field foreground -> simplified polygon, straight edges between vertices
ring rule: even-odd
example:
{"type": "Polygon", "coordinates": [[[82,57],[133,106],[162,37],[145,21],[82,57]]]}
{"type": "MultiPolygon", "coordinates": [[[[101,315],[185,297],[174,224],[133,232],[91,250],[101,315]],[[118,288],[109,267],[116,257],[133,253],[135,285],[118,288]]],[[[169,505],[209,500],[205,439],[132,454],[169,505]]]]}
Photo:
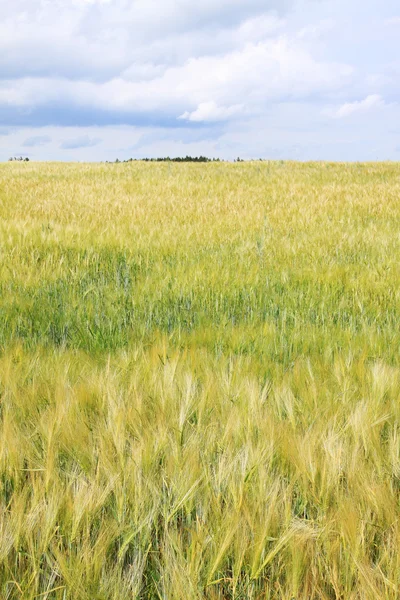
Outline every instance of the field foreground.
{"type": "Polygon", "coordinates": [[[0,166],[0,598],[30,600],[202,600],[325,600],[398,599],[400,595],[400,164],[256,163],[73,165],[14,163],[0,166]]]}

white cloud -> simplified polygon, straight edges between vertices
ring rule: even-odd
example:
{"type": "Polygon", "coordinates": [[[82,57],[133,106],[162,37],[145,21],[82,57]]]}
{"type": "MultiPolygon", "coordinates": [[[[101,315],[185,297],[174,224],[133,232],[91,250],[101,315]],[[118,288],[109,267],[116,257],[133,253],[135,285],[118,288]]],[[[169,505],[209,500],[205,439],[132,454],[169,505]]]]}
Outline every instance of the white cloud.
{"type": "Polygon", "coordinates": [[[390,84],[394,81],[393,77],[384,73],[374,73],[367,75],[366,80],[367,85],[373,88],[378,88],[383,87],[390,84]]]}
{"type": "Polygon", "coordinates": [[[394,16],[385,20],[385,25],[390,26],[399,26],[400,24],[400,16],[394,16]]]}
{"type": "Polygon", "coordinates": [[[317,39],[319,38],[328,32],[334,29],[336,23],[331,19],[326,19],[317,23],[305,26],[297,32],[297,37],[301,39],[317,39]]]}
{"type": "Polygon", "coordinates": [[[58,78],[29,78],[5,81],[0,91],[0,103],[18,107],[36,107],[45,106],[49,103],[107,111],[117,111],[127,113],[159,111],[176,119],[185,110],[189,120],[201,120],[203,113],[209,113],[209,117],[216,121],[218,113],[223,119],[238,112],[237,105],[246,105],[253,113],[263,110],[267,101],[276,100],[283,96],[302,97],[335,89],[348,81],[352,74],[352,69],[347,65],[319,62],[296,40],[281,36],[274,39],[256,43],[247,43],[243,48],[226,54],[188,59],[184,65],[167,68],[161,75],[137,81],[131,81],[118,77],[105,82],[74,81],[58,78]]]}
{"type": "Polygon", "coordinates": [[[235,0],[230,11],[226,0],[194,4],[187,0],[159,2],[139,0],[133,3],[119,0],[94,5],[84,0],[57,0],[47,4],[33,0],[28,4],[19,0],[14,0],[0,20],[0,68],[3,78],[30,77],[66,77],[72,79],[109,80],[125,73],[139,78],[144,70],[162,71],[168,66],[182,65],[190,58],[228,52],[250,42],[254,43],[274,34],[284,26],[284,20],[267,11],[269,6],[277,6],[277,0],[269,0],[263,9],[261,0],[246,2],[235,0]]]}
{"type": "Polygon", "coordinates": [[[52,141],[50,137],[46,135],[40,135],[38,136],[32,136],[28,138],[24,141],[22,145],[23,147],[32,148],[39,146],[43,146],[50,143],[52,141]]]}
{"type": "Polygon", "coordinates": [[[187,111],[178,118],[194,122],[203,122],[222,121],[230,119],[230,118],[243,112],[243,105],[222,106],[218,106],[215,102],[211,101],[212,102],[206,102],[200,103],[196,110],[192,112],[187,111]]]}
{"type": "Polygon", "coordinates": [[[113,2],[113,0],[72,0],[73,4],[77,5],[84,4],[93,5],[97,4],[100,5],[107,4],[113,2]]]}
{"type": "Polygon", "coordinates": [[[338,109],[334,110],[330,109],[324,113],[333,118],[345,118],[355,113],[364,113],[372,110],[381,108],[385,106],[385,102],[381,96],[377,94],[367,96],[364,100],[342,104],[338,109]]]}
{"type": "Polygon", "coordinates": [[[60,148],[64,150],[70,150],[84,148],[89,148],[97,145],[102,142],[101,138],[93,138],[88,135],[84,135],[77,138],[64,140],[60,145],[60,148]]]}

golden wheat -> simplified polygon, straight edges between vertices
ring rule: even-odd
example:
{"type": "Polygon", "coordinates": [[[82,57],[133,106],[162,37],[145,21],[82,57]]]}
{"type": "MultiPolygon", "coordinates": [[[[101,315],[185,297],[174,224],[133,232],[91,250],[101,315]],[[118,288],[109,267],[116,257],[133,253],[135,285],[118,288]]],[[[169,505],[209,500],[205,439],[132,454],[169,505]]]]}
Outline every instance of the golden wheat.
{"type": "Polygon", "coordinates": [[[7,599],[88,600],[169,599],[394,600],[400,596],[400,372],[399,364],[400,270],[400,166],[396,164],[256,163],[73,165],[18,163],[0,166],[0,597],[7,599]]]}

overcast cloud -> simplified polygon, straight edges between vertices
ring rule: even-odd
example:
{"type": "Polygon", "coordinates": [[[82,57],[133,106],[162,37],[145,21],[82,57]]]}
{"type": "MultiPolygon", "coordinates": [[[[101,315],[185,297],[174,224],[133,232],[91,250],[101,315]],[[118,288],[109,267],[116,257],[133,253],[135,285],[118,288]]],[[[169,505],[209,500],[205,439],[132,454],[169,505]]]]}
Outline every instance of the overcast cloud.
{"type": "Polygon", "coordinates": [[[0,160],[19,154],[38,160],[109,160],[148,156],[202,154],[229,159],[236,157],[353,160],[400,159],[400,86],[400,9],[397,0],[235,0],[162,0],[0,0],[0,160]]]}

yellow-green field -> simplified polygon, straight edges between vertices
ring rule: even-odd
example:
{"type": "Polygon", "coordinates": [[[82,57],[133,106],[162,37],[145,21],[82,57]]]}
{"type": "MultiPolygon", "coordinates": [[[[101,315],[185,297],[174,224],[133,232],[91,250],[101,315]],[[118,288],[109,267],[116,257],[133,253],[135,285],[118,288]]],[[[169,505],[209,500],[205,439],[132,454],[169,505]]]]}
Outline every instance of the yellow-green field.
{"type": "Polygon", "coordinates": [[[255,163],[74,165],[19,163],[0,165],[0,598],[6,600],[202,600],[321,600],[396,599],[400,598],[400,168],[399,164],[255,163]]]}

